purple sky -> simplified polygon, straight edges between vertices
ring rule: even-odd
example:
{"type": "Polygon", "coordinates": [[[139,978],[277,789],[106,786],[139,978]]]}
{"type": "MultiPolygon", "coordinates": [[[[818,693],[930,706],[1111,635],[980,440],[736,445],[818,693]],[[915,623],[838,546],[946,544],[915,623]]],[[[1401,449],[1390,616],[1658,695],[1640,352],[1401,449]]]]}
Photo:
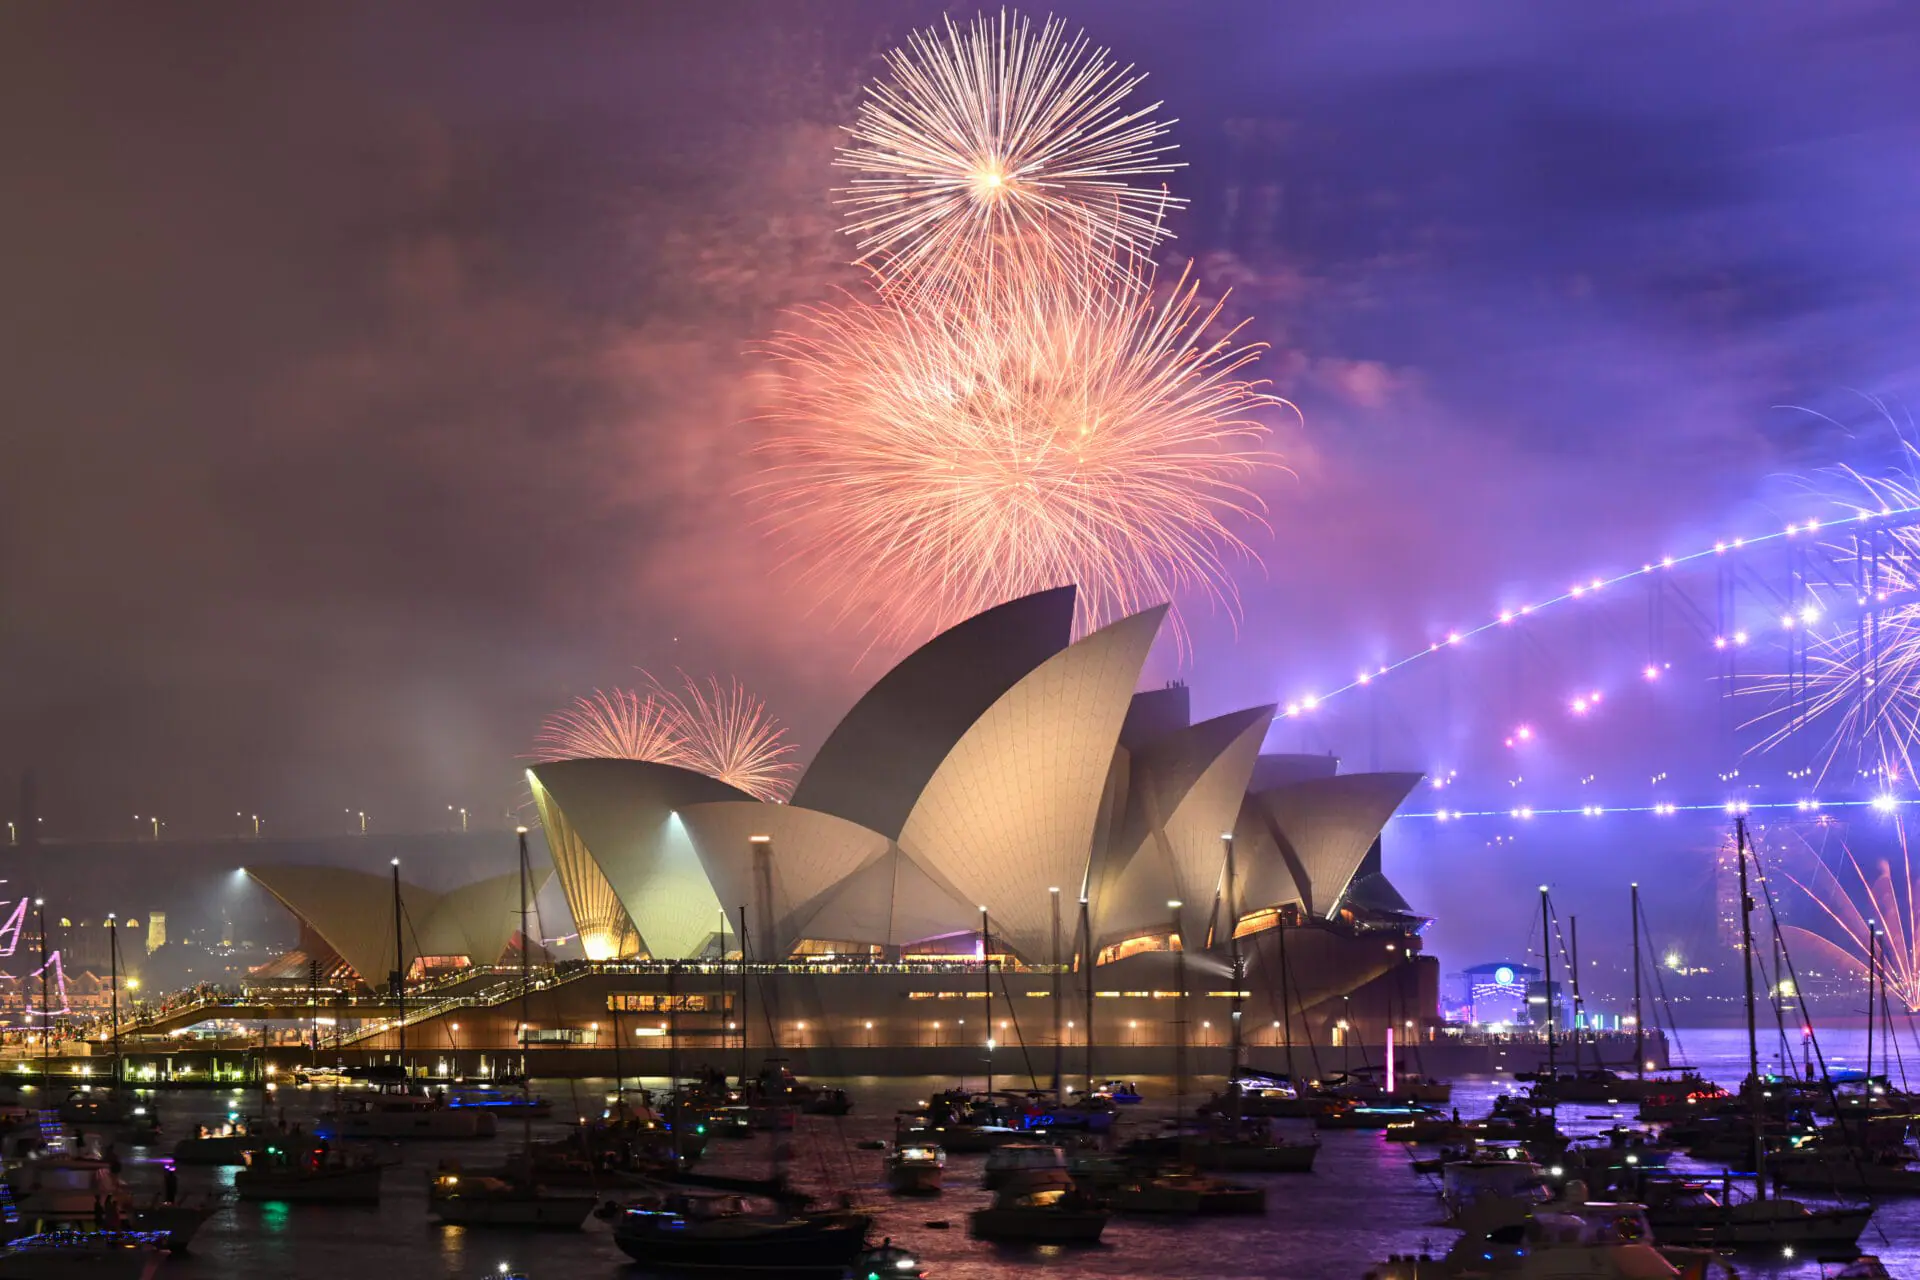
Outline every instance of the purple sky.
{"type": "MultiPolygon", "coordinates": [[[[808,753],[881,666],[787,583],[742,500],[761,389],[749,349],[788,307],[846,280],[827,160],[879,51],[940,12],[928,4],[718,3],[696,5],[12,6],[0,20],[0,141],[10,177],[0,216],[10,266],[0,314],[0,778],[36,766],[49,823],[102,835],[156,810],[181,829],[213,829],[237,808],[317,830],[351,806],[397,828],[427,825],[451,802],[497,816],[516,796],[515,758],[552,705],[645,667],[737,674],[763,692],[808,753]]],[[[1190,166],[1173,183],[1192,203],[1176,242],[1275,348],[1264,366],[1305,415],[1275,438],[1296,477],[1274,482],[1261,569],[1241,575],[1242,621],[1194,612],[1192,662],[1157,653],[1148,678],[1186,677],[1204,714],[1322,686],[1491,607],[1718,535],[1743,512],[1770,528],[1778,476],[1884,447],[1781,405],[1808,405],[1871,426],[1860,392],[1905,397],[1916,336],[1920,12],[1892,3],[1527,6],[1402,2],[1338,5],[1105,1],[1060,12],[1150,71],[1190,166]]],[[[1382,765],[1430,768],[1492,731],[1483,684],[1410,687],[1380,743],[1382,765]]],[[[1366,742],[1351,722],[1305,744],[1366,764],[1366,742]]]]}

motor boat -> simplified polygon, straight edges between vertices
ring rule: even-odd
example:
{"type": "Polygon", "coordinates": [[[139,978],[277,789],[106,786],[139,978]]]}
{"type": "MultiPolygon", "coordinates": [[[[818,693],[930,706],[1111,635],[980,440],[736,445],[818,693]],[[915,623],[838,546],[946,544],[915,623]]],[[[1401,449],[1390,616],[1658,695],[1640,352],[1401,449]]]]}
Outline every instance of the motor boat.
{"type": "Polygon", "coordinates": [[[374,1203],[379,1202],[384,1165],[368,1153],[352,1154],[323,1146],[294,1149],[274,1145],[249,1153],[246,1165],[236,1173],[233,1186],[242,1201],[275,1201],[297,1203],[374,1203]]]}
{"type": "Polygon", "coordinates": [[[101,1088],[81,1088],[69,1093],[58,1108],[58,1118],[63,1123],[85,1127],[125,1124],[132,1117],[137,1101],[130,1092],[101,1088]]]}
{"type": "Polygon", "coordinates": [[[402,1139],[467,1140],[492,1138],[497,1131],[495,1116],[489,1109],[474,1107],[456,1109],[419,1094],[382,1092],[345,1100],[338,1111],[326,1113],[332,1138],[391,1140],[402,1139]]]}
{"type": "Polygon", "coordinates": [[[1367,1280],[1455,1280],[1491,1276],[1524,1280],[1556,1280],[1576,1276],[1586,1280],[1666,1280],[1683,1274],[1654,1246],[1652,1230],[1640,1205],[1620,1203],[1585,1203],[1582,1195],[1563,1205],[1540,1207],[1522,1220],[1464,1234],[1444,1256],[1395,1256],[1365,1272],[1367,1280]]]}
{"type": "Polygon", "coordinates": [[[1000,1185],[990,1206],[969,1213],[969,1231],[975,1238],[1002,1243],[1090,1244],[1097,1243],[1111,1214],[1102,1202],[1076,1187],[1065,1171],[1040,1169],[1023,1173],[1000,1185]]]}
{"type": "Polygon", "coordinates": [[[176,1164],[194,1166],[245,1165],[249,1153],[265,1148],[276,1136],[283,1141],[290,1140],[290,1135],[276,1135],[254,1129],[242,1121],[233,1121],[210,1130],[204,1127],[174,1143],[172,1157],[176,1164]]]}
{"type": "Polygon", "coordinates": [[[1525,1220],[1536,1208],[1552,1199],[1545,1170],[1524,1152],[1483,1151],[1463,1160],[1452,1161],[1443,1166],[1441,1200],[1447,1214],[1447,1224],[1469,1232],[1487,1230],[1525,1220]]]}
{"type": "Polygon", "coordinates": [[[1303,1141],[1278,1138],[1266,1119],[1245,1119],[1234,1125],[1214,1116],[1193,1127],[1134,1140],[1122,1147],[1122,1154],[1135,1159],[1176,1160],[1210,1172],[1311,1172],[1321,1147],[1318,1137],[1303,1141]]]}
{"type": "Polygon", "coordinates": [[[1871,1205],[1816,1209],[1796,1200],[1780,1198],[1735,1198],[1730,1178],[1722,1180],[1722,1194],[1716,1195],[1708,1182],[1683,1178],[1651,1177],[1642,1180],[1639,1191],[1657,1238],[1662,1244],[1713,1249],[1778,1249],[1791,1246],[1799,1250],[1852,1250],[1872,1214],[1871,1205]]]}
{"type": "Polygon", "coordinates": [[[0,1280],[151,1280],[168,1256],[163,1235],[149,1232],[63,1229],[17,1238],[0,1249],[0,1280]]]}
{"type": "Polygon", "coordinates": [[[1221,1182],[1190,1170],[1164,1169],[1121,1181],[1105,1194],[1112,1210],[1120,1213],[1191,1216],[1264,1213],[1266,1208],[1265,1188],[1221,1182]]]}
{"type": "Polygon", "coordinates": [[[170,1251],[185,1252],[197,1230],[214,1211],[214,1206],[201,1202],[140,1202],[104,1159],[55,1155],[26,1161],[11,1178],[18,1220],[50,1231],[83,1229],[98,1226],[105,1205],[112,1204],[107,1225],[157,1236],[170,1251]]]}
{"type": "Polygon", "coordinates": [[[435,1173],[429,1187],[428,1214],[444,1224],[467,1227],[578,1230],[596,1206],[594,1196],[551,1192],[543,1188],[487,1175],[463,1174],[445,1170],[435,1173]]]}
{"type": "Polygon", "coordinates": [[[803,1112],[810,1115],[845,1116],[853,1111],[852,1097],[842,1088],[825,1088],[813,1091],[805,1096],[802,1106],[803,1112]]]}
{"type": "Polygon", "coordinates": [[[1066,1174],[1067,1162],[1064,1150],[1059,1146],[1026,1142],[1014,1142],[1002,1145],[989,1152],[983,1169],[982,1186],[986,1189],[993,1190],[1017,1175],[1034,1171],[1057,1171],[1066,1174]]]}
{"type": "Polygon", "coordinates": [[[720,1191],[669,1190],[635,1201],[620,1212],[614,1224],[614,1241],[625,1254],[651,1269],[715,1273],[728,1276],[757,1273],[841,1272],[868,1250],[869,1215],[853,1211],[797,1212],[777,1202],[720,1191]]]}
{"type": "Polygon", "coordinates": [[[889,1188],[896,1195],[932,1195],[941,1192],[946,1157],[944,1150],[935,1143],[898,1142],[889,1153],[886,1162],[889,1188]]]}
{"type": "Polygon", "coordinates": [[[1105,1081],[1089,1095],[1094,1098],[1103,1099],[1117,1106],[1138,1105],[1142,1100],[1142,1096],[1133,1082],[1114,1079],[1105,1081]]]}

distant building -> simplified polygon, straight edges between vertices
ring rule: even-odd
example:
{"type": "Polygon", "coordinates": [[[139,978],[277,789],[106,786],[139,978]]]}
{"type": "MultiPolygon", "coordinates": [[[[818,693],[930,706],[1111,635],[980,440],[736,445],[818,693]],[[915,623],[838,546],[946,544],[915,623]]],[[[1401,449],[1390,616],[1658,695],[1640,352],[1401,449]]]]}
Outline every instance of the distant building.
{"type": "Polygon", "coordinates": [[[1467,967],[1461,974],[1467,1021],[1475,1025],[1520,1024],[1531,1022],[1527,1006],[1528,985],[1540,976],[1540,968],[1504,960],[1467,967]]]}
{"type": "Polygon", "coordinates": [[[165,911],[152,911],[149,916],[146,943],[147,952],[151,954],[167,944],[167,919],[165,911]]]}

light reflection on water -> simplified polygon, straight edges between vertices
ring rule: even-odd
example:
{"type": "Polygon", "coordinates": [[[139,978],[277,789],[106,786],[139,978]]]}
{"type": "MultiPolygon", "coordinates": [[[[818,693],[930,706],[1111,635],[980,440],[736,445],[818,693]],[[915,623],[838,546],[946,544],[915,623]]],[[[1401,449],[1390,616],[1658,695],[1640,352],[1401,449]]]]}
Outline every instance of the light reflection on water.
{"type": "MultiPolygon", "coordinates": [[[[966,1237],[966,1213],[989,1199],[978,1185],[979,1156],[950,1156],[946,1193],[936,1200],[892,1201],[883,1190],[880,1152],[857,1150],[858,1141],[889,1137],[895,1109],[925,1097],[941,1081],[860,1079],[843,1082],[854,1094],[858,1110],[842,1120],[803,1116],[796,1140],[795,1178],[823,1194],[852,1186],[878,1207],[880,1230],[920,1252],[936,1280],[999,1277],[1034,1271],[1063,1280],[1118,1276],[1296,1277],[1300,1280],[1355,1280],[1390,1252],[1445,1249],[1453,1234],[1439,1227],[1434,1179],[1412,1173],[1407,1150],[1367,1131],[1328,1131],[1313,1175],[1268,1175],[1269,1209],[1265,1218],[1156,1222],[1115,1218],[1097,1249],[1003,1250],[966,1237]]],[[[503,1260],[525,1269],[534,1280],[590,1280],[640,1276],[613,1244],[607,1226],[591,1219],[580,1233],[490,1233],[435,1227],[426,1216],[426,1173],[442,1157],[471,1164],[496,1161],[518,1137],[510,1124],[492,1143],[411,1143],[400,1151],[404,1166],[389,1171],[379,1207],[231,1205],[204,1226],[192,1257],[168,1263],[166,1277],[272,1277],[276,1280],[397,1280],[488,1277],[503,1260]]],[[[1920,1276],[1920,1200],[1883,1207],[1875,1222],[1891,1242],[1869,1237],[1863,1245],[1886,1258],[1896,1275],[1920,1276]]],[[[1731,1032],[1691,1032],[1684,1037],[1692,1062],[1729,1084],[1744,1070],[1744,1035],[1731,1032]]],[[[222,1118],[227,1100],[214,1094],[163,1094],[163,1116],[171,1137],[222,1118]]],[[[763,1140],[714,1143],[707,1168],[758,1175],[767,1169],[763,1140]]],[[[539,1086],[563,1114],[597,1109],[606,1083],[553,1081],[539,1086]]],[[[1630,1109],[1580,1105],[1562,1109],[1563,1127],[1589,1133],[1630,1115],[1630,1109]]],[[[1484,1078],[1456,1082],[1455,1103],[1464,1114],[1480,1114],[1499,1085],[1484,1078]]],[[[181,1169],[183,1191],[231,1189],[233,1170],[181,1169]]],[[[310,1124],[328,1096],[280,1094],[288,1118],[310,1124]]],[[[1742,1275],[1816,1277],[1818,1267],[1743,1263],[1742,1275]]],[[[158,1168],[137,1158],[128,1164],[129,1180],[157,1187],[158,1168]]],[[[1832,1041],[1829,1054],[1856,1056],[1862,1048],[1841,1035],[1832,1041]]],[[[1149,1098],[1164,1098],[1170,1081],[1144,1080],[1149,1098]]],[[[556,1136],[564,1126],[545,1122],[535,1133],[556,1136]]]]}

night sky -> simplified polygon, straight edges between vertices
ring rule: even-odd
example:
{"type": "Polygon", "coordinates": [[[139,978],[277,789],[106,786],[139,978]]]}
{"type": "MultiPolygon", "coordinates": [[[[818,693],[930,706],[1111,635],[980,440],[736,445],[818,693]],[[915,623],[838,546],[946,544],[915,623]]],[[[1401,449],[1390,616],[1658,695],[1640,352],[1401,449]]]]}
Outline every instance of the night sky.
{"type": "MultiPolygon", "coordinates": [[[[744,497],[765,384],[752,349],[791,308],[851,280],[832,196],[831,150],[882,50],[941,12],[929,4],[713,1],[705,4],[9,5],[0,17],[0,241],[0,778],[36,769],[49,832],[111,836],[158,812],[180,833],[223,829],[241,809],[293,833],[341,828],[349,807],[394,830],[434,826],[452,803],[499,822],[520,794],[516,763],[545,711],[637,668],[738,675],[765,696],[807,754],[892,656],[798,591],[744,497]]],[[[1188,679],[1203,715],[1329,685],[1494,607],[1743,527],[1771,528],[1796,472],[1886,456],[1892,436],[1865,397],[1912,405],[1920,225],[1920,11],[1901,3],[1325,4],[1103,1],[1057,11],[1147,70],[1189,164],[1171,183],[1190,202],[1166,261],[1190,257],[1272,351],[1262,365],[1304,418],[1276,417],[1270,523],[1240,581],[1239,621],[1190,600],[1193,655],[1157,652],[1147,680],[1188,679]]],[[[1422,770],[1473,757],[1460,736],[1495,732],[1485,687],[1411,686],[1373,748],[1352,728],[1272,741],[1422,770]]],[[[1710,781],[1714,761],[1674,759],[1710,781]]]]}

